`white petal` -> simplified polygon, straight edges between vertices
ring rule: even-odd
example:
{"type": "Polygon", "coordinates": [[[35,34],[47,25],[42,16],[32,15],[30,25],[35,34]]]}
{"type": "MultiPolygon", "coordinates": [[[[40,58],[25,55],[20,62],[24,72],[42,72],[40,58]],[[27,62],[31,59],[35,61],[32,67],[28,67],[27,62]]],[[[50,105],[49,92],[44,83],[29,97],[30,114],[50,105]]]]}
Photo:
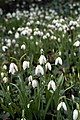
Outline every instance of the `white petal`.
{"type": "Polygon", "coordinates": [[[73,112],[73,120],[77,120],[78,116],[78,110],[76,108],[73,112]]]}
{"type": "Polygon", "coordinates": [[[32,87],[34,88],[38,86],[38,81],[37,80],[33,80],[32,83],[32,87]]]}
{"type": "Polygon", "coordinates": [[[49,70],[51,71],[51,65],[48,61],[45,66],[46,71],[49,70]]]}
{"type": "Polygon", "coordinates": [[[80,46],[80,41],[77,41],[72,45],[77,47],[80,46]]]}
{"type": "Polygon", "coordinates": [[[65,103],[66,102],[62,102],[62,106],[65,111],[67,111],[67,107],[65,103]]]}
{"type": "Polygon", "coordinates": [[[57,108],[58,112],[62,106],[62,102],[58,104],[57,108]]]}

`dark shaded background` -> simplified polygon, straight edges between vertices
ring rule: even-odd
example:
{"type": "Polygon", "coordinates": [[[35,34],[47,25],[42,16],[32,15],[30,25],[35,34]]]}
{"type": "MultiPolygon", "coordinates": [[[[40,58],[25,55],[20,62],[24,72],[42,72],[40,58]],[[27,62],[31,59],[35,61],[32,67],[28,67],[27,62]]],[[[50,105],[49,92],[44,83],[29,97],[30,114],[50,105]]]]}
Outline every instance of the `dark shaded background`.
{"type": "Polygon", "coordinates": [[[23,4],[25,9],[29,9],[29,5],[33,3],[40,5],[41,5],[51,4],[55,2],[62,4],[62,5],[68,2],[72,3],[75,2],[80,1],[80,0],[0,0],[0,8],[1,8],[6,12],[12,12],[16,10],[16,8],[21,9],[23,9],[23,4]],[[25,6],[24,4],[25,1],[25,6]],[[19,7],[18,5],[19,3],[19,7]]]}

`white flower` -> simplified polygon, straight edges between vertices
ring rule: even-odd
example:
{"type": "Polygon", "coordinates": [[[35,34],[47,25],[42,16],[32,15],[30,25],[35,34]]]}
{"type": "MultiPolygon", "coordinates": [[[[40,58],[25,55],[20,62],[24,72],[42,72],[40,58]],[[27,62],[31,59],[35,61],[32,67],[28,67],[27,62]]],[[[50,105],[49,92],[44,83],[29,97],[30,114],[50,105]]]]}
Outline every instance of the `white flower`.
{"type": "Polygon", "coordinates": [[[23,64],[23,70],[26,70],[24,69],[29,68],[29,61],[24,61],[23,64]]]}
{"type": "Polygon", "coordinates": [[[8,34],[12,34],[12,31],[10,30],[9,29],[8,34]]]}
{"type": "Polygon", "coordinates": [[[25,50],[26,48],[25,44],[23,44],[22,46],[21,44],[21,49],[25,50]]]}
{"type": "Polygon", "coordinates": [[[30,83],[33,79],[31,74],[28,78],[28,80],[30,83]]]}
{"type": "Polygon", "coordinates": [[[43,55],[41,55],[39,59],[39,62],[41,65],[46,63],[46,57],[43,55]]]}
{"type": "Polygon", "coordinates": [[[73,45],[74,46],[79,47],[80,45],[80,41],[76,41],[73,45]]]}
{"type": "Polygon", "coordinates": [[[59,56],[55,61],[55,65],[59,64],[62,65],[62,60],[59,56]]]}
{"type": "Polygon", "coordinates": [[[8,78],[6,77],[5,78],[4,76],[3,81],[5,84],[8,80],[8,78]]]}
{"type": "Polygon", "coordinates": [[[56,86],[54,81],[52,79],[48,84],[48,91],[51,87],[54,91],[56,90],[56,86]]]}
{"type": "Polygon", "coordinates": [[[51,65],[48,61],[45,66],[46,71],[49,70],[51,71],[51,65]]]}
{"type": "Polygon", "coordinates": [[[3,78],[5,74],[2,72],[1,73],[1,77],[3,78]]]}
{"type": "Polygon", "coordinates": [[[5,52],[8,48],[7,46],[2,46],[2,50],[5,52]]]}
{"type": "Polygon", "coordinates": [[[14,74],[17,70],[18,72],[18,68],[16,64],[15,63],[11,63],[9,67],[9,73],[10,73],[14,74]]]}
{"type": "Polygon", "coordinates": [[[15,36],[16,39],[19,38],[19,33],[17,32],[16,31],[15,36]]]}
{"type": "Polygon", "coordinates": [[[8,87],[7,85],[7,91],[11,90],[10,89],[9,85],[8,87]]]}
{"type": "Polygon", "coordinates": [[[74,98],[75,100],[73,93],[71,96],[73,101],[74,101],[74,98]]]}
{"type": "Polygon", "coordinates": [[[32,87],[34,88],[38,86],[38,81],[36,80],[32,80],[32,87]]]}
{"type": "Polygon", "coordinates": [[[66,111],[67,111],[67,107],[65,103],[66,102],[60,102],[57,107],[58,112],[61,108],[61,107],[66,111]]]}
{"type": "Polygon", "coordinates": [[[15,44],[16,42],[15,38],[14,40],[13,38],[12,43],[15,44]]]}
{"type": "Polygon", "coordinates": [[[35,70],[35,75],[39,75],[37,76],[41,75],[44,75],[44,70],[42,66],[41,65],[37,65],[36,69],[35,70]]]}
{"type": "Polygon", "coordinates": [[[5,65],[3,65],[3,69],[6,70],[7,70],[7,66],[5,65]]]}
{"type": "Polygon", "coordinates": [[[62,102],[58,104],[57,108],[58,112],[60,110],[62,106],[62,102]]]}
{"type": "Polygon", "coordinates": [[[31,104],[27,104],[27,108],[29,109],[30,105],[31,104]]]}
{"type": "Polygon", "coordinates": [[[62,102],[62,106],[65,111],[67,111],[67,107],[65,103],[66,102],[62,102]]]}
{"type": "Polygon", "coordinates": [[[78,110],[76,108],[73,112],[73,120],[77,120],[78,116],[78,110]]]}
{"type": "Polygon", "coordinates": [[[23,120],[27,120],[24,118],[20,119],[23,120]]]}

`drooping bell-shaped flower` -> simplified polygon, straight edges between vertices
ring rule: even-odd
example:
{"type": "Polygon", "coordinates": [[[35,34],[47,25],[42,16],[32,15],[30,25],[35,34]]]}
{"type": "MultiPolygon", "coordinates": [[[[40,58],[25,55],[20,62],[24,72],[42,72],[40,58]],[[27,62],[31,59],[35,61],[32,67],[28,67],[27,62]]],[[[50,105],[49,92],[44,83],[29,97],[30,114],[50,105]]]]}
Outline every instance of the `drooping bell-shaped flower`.
{"type": "Polygon", "coordinates": [[[18,68],[16,64],[15,63],[11,63],[9,67],[9,73],[14,74],[17,70],[18,72],[18,68]]]}
{"type": "Polygon", "coordinates": [[[21,44],[21,49],[24,50],[26,49],[26,45],[24,43],[22,46],[21,44]]]}
{"type": "Polygon", "coordinates": [[[78,47],[80,46],[80,41],[76,41],[73,45],[73,46],[78,47]]]}
{"type": "Polygon", "coordinates": [[[36,80],[32,80],[32,87],[35,88],[38,86],[38,81],[36,80]]]}
{"type": "Polygon", "coordinates": [[[24,61],[22,66],[23,68],[24,71],[26,68],[29,68],[29,61],[24,61]]]}
{"type": "Polygon", "coordinates": [[[55,61],[55,65],[59,64],[62,65],[62,61],[61,57],[58,57],[55,61]]]}
{"type": "Polygon", "coordinates": [[[59,111],[60,110],[62,106],[62,102],[60,102],[57,107],[57,111],[59,111]]]}
{"type": "Polygon", "coordinates": [[[35,70],[35,75],[40,76],[40,75],[44,75],[44,70],[42,66],[41,65],[37,65],[37,66],[35,70]]]}
{"type": "Polygon", "coordinates": [[[40,66],[41,65],[46,63],[46,57],[43,55],[41,55],[39,59],[40,66]]]}
{"type": "Polygon", "coordinates": [[[73,120],[77,120],[78,116],[78,110],[76,108],[73,112],[73,120]]]}
{"type": "Polygon", "coordinates": [[[66,102],[62,102],[62,106],[65,111],[67,111],[67,107],[65,103],[66,102]]]}
{"type": "Polygon", "coordinates": [[[60,102],[57,107],[58,112],[61,108],[61,107],[66,111],[67,111],[67,107],[65,103],[66,102],[60,102]]]}
{"type": "Polygon", "coordinates": [[[45,66],[45,70],[47,71],[47,70],[51,71],[51,65],[48,61],[45,66]]]}
{"type": "Polygon", "coordinates": [[[56,89],[56,85],[54,81],[52,79],[48,84],[48,90],[51,89],[53,89],[54,92],[56,89]]]}

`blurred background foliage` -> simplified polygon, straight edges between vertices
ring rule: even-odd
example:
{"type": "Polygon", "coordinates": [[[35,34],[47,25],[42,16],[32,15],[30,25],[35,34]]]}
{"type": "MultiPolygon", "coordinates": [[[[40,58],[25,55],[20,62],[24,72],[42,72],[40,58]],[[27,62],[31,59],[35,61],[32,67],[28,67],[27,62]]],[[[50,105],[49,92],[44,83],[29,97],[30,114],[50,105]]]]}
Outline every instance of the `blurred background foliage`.
{"type": "Polygon", "coordinates": [[[23,5],[25,9],[29,9],[29,5],[33,3],[35,3],[39,5],[43,5],[46,6],[46,4],[49,5],[54,4],[58,4],[59,6],[59,3],[63,5],[69,3],[73,3],[78,1],[80,0],[0,0],[0,8],[1,8],[6,12],[13,12],[16,8],[21,9],[23,9],[23,5]]]}

